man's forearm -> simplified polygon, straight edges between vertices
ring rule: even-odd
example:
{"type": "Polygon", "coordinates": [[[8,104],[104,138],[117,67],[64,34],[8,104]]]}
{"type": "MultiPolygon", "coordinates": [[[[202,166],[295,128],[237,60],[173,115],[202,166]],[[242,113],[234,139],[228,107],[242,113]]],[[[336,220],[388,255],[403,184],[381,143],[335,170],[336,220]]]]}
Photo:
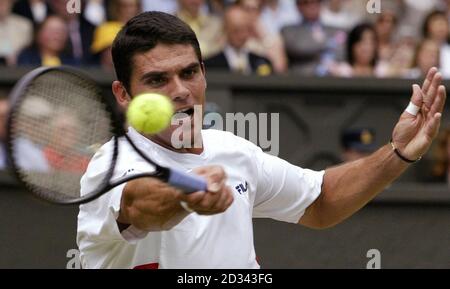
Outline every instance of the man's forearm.
{"type": "Polygon", "coordinates": [[[335,167],[326,170],[322,187],[322,192],[318,199],[309,207],[300,221],[300,223],[313,227],[324,228],[332,226],[342,221],[350,216],[363,207],[388,185],[401,175],[408,167],[408,163],[400,159],[393,151],[390,145],[385,145],[373,154],[365,158],[335,167]]]}

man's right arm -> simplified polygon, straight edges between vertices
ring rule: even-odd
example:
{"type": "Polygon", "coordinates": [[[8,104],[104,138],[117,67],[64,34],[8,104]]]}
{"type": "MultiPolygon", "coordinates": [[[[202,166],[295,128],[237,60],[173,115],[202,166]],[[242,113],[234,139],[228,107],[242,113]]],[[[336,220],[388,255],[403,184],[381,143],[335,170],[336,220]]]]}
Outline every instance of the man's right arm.
{"type": "Polygon", "coordinates": [[[168,230],[179,223],[187,216],[191,213],[181,206],[181,202],[185,202],[188,207],[193,211],[199,214],[208,215],[222,213],[230,206],[233,201],[233,196],[230,188],[225,185],[226,175],[223,169],[218,166],[209,166],[196,169],[194,172],[206,179],[208,184],[208,192],[197,192],[187,195],[175,188],[155,178],[145,178],[133,180],[127,183],[122,192],[119,216],[116,220],[120,231],[122,231],[131,225],[140,230],[147,231],[157,231],[168,230]]]}

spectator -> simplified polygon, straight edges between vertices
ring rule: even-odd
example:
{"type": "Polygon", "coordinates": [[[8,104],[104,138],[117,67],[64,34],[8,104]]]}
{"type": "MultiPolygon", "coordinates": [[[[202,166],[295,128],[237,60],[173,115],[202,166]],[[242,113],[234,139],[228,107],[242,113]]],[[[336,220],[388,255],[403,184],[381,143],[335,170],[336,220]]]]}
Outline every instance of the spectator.
{"type": "Polygon", "coordinates": [[[423,37],[427,39],[431,39],[435,41],[441,45],[445,45],[448,43],[450,34],[449,30],[450,32],[448,20],[446,15],[443,11],[435,10],[426,16],[422,29],[423,37]]]}
{"type": "Polygon", "coordinates": [[[56,112],[49,126],[49,143],[42,150],[51,169],[62,172],[81,173],[85,172],[90,159],[87,155],[76,150],[79,148],[79,143],[82,136],[80,132],[81,123],[77,116],[69,111],[65,110],[56,112]]]}
{"type": "Polygon", "coordinates": [[[248,12],[243,9],[239,6],[233,6],[227,9],[224,19],[225,32],[227,40],[224,50],[210,58],[205,60],[205,64],[208,69],[224,69],[235,72],[246,74],[255,73],[259,75],[267,75],[271,73],[270,61],[249,51],[245,46],[250,37],[251,24],[251,20],[248,16],[248,12]]]}
{"type": "Polygon", "coordinates": [[[346,7],[348,0],[329,0],[322,6],[321,17],[321,21],[324,25],[338,29],[348,31],[358,23],[359,17],[346,7]]]}
{"type": "Polygon", "coordinates": [[[378,54],[377,50],[378,46],[377,38],[375,30],[371,24],[364,23],[357,26],[351,30],[348,36],[346,52],[347,58],[347,62],[334,65],[330,67],[330,73],[335,76],[348,77],[364,77],[383,76],[382,68],[378,66],[378,54]]]}
{"type": "Polygon", "coordinates": [[[29,19],[35,26],[43,22],[47,16],[51,15],[51,10],[46,0],[18,0],[14,5],[13,12],[24,17],[29,19]]]}
{"type": "Polygon", "coordinates": [[[299,24],[301,21],[301,17],[297,9],[294,1],[290,0],[266,0],[264,5],[262,9],[260,18],[263,25],[268,32],[273,34],[282,32],[280,31],[284,26],[293,25],[299,24]]]}
{"type": "Polygon", "coordinates": [[[32,23],[24,17],[12,14],[12,8],[13,0],[2,0],[0,3],[0,34],[1,38],[0,45],[0,63],[2,62],[11,66],[16,63],[16,58],[20,51],[31,43],[33,32],[32,23]]]}
{"type": "Polygon", "coordinates": [[[7,166],[6,153],[6,130],[7,116],[9,108],[9,103],[7,98],[0,98],[0,170],[4,170],[7,166]]]}
{"type": "Polygon", "coordinates": [[[343,52],[342,50],[345,42],[345,32],[336,29],[325,25],[320,21],[321,0],[297,0],[297,6],[303,18],[303,22],[299,25],[287,26],[282,29],[282,34],[291,70],[304,75],[324,75],[327,71],[328,64],[340,59],[341,61],[343,52]]]}
{"type": "Polygon", "coordinates": [[[105,23],[101,25],[95,30],[94,35],[94,39],[92,47],[92,52],[97,64],[104,70],[108,72],[113,72],[114,68],[111,54],[112,44],[117,34],[120,30],[123,24],[119,22],[114,22],[110,21],[105,23]]]}
{"type": "Polygon", "coordinates": [[[381,61],[389,61],[395,52],[396,48],[396,44],[394,40],[394,34],[396,30],[397,20],[396,14],[394,10],[383,9],[381,13],[377,17],[374,25],[378,40],[378,48],[379,56],[381,61]]]}
{"type": "Polygon", "coordinates": [[[403,6],[402,4],[403,13],[400,25],[403,27],[408,27],[415,38],[420,37],[420,26],[428,14],[437,8],[440,0],[429,0],[425,1],[409,0],[403,0],[403,6]]]}
{"type": "Polygon", "coordinates": [[[267,26],[261,20],[261,12],[263,8],[263,4],[262,0],[240,0],[236,3],[248,13],[251,25],[250,30],[250,38],[246,45],[248,49],[259,55],[268,58],[271,62],[276,73],[285,73],[288,67],[286,55],[282,38],[278,31],[274,31],[267,26]]]}
{"type": "Polygon", "coordinates": [[[403,34],[405,30],[401,31],[402,34],[398,34],[397,32],[400,7],[393,2],[383,3],[383,7],[380,14],[376,14],[374,27],[377,35],[378,43],[379,64],[386,69],[384,76],[395,77],[403,76],[410,70],[413,60],[416,43],[414,38],[411,38],[412,42],[403,34]]]}
{"type": "Polygon", "coordinates": [[[439,44],[440,48],[440,66],[442,70],[443,77],[450,78],[450,47],[449,43],[450,37],[450,28],[447,16],[445,12],[437,10],[430,12],[425,19],[422,30],[424,38],[433,40],[439,44]]]}
{"type": "Polygon", "coordinates": [[[441,182],[445,183],[450,184],[450,127],[448,126],[440,132],[437,138],[436,144],[435,144],[433,152],[433,156],[434,162],[432,166],[432,176],[431,181],[437,182],[441,182]]]}
{"type": "Polygon", "coordinates": [[[110,16],[111,20],[119,22],[123,24],[125,24],[130,19],[140,13],[142,9],[139,0],[111,0],[109,4],[109,6],[110,16]]]}
{"type": "Polygon", "coordinates": [[[66,6],[67,2],[59,0],[49,0],[50,6],[55,13],[65,21],[68,28],[69,36],[65,50],[65,54],[74,59],[79,63],[84,64],[89,64],[92,60],[92,56],[90,52],[95,26],[85,19],[84,14],[72,13],[72,14],[67,11],[66,6]]]}
{"type": "Polygon", "coordinates": [[[64,49],[66,45],[68,37],[68,33],[66,24],[62,18],[58,16],[49,16],[37,29],[35,39],[35,41],[32,46],[24,50],[18,57],[18,64],[26,66],[58,66],[62,64],[70,65],[74,65],[78,64],[76,60],[71,57],[64,54],[64,49]]]}
{"type": "Polygon", "coordinates": [[[440,46],[433,40],[429,39],[425,39],[420,43],[418,44],[415,53],[414,60],[412,64],[411,68],[405,76],[409,78],[423,78],[426,74],[429,69],[433,67],[439,67],[440,63],[440,46]]]}
{"type": "Polygon", "coordinates": [[[219,52],[223,47],[223,31],[221,19],[213,15],[209,15],[202,10],[203,5],[205,4],[204,0],[178,0],[178,9],[176,16],[188,24],[197,36],[201,49],[203,57],[207,58],[219,52]]]}
{"type": "Polygon", "coordinates": [[[342,155],[342,162],[348,162],[360,159],[369,155],[376,150],[375,139],[375,133],[373,129],[367,128],[357,128],[355,129],[348,129],[343,132],[341,136],[341,145],[343,150],[342,155]]]}

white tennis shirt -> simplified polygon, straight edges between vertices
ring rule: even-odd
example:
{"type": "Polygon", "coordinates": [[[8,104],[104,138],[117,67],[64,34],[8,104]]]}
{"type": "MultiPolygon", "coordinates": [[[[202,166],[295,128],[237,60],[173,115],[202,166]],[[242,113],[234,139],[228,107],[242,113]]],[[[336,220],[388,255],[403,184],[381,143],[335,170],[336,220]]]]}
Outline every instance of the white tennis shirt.
{"type": "MultiPolygon", "coordinates": [[[[110,192],[87,204],[81,205],[78,220],[77,242],[80,250],[80,256],[83,268],[259,268],[254,248],[252,218],[270,218],[286,222],[297,223],[305,210],[320,194],[324,171],[318,172],[294,166],[279,158],[264,153],[260,148],[244,139],[227,132],[212,130],[202,130],[204,150],[200,155],[175,153],[150,141],[130,128],[129,135],[137,145],[155,161],[162,165],[188,171],[200,166],[211,165],[222,165],[227,175],[227,185],[231,187],[234,195],[234,203],[223,213],[210,216],[202,216],[195,213],[190,214],[180,223],[168,231],[154,232],[141,232],[132,227],[120,233],[116,223],[120,208],[121,195],[124,185],[117,187],[110,192]]],[[[81,193],[92,191],[103,178],[110,162],[112,141],[102,147],[92,159],[86,172],[81,181],[81,193]]],[[[147,171],[154,169],[135,153],[126,140],[121,140],[119,157],[115,172],[116,178],[125,174],[147,171]]]]}

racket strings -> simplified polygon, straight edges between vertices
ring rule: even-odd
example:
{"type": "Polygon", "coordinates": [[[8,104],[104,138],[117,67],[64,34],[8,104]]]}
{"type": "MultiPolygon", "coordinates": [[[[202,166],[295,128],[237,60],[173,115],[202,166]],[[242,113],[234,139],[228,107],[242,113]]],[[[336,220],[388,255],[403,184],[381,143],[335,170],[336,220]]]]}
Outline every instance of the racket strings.
{"type": "Polygon", "coordinates": [[[80,181],[87,168],[88,162],[100,147],[111,138],[113,129],[110,114],[102,100],[101,91],[96,85],[72,73],[57,71],[49,71],[36,78],[27,88],[24,93],[23,100],[12,113],[11,124],[13,157],[23,179],[35,193],[49,195],[45,197],[52,199],[80,198],[80,181]]]}

